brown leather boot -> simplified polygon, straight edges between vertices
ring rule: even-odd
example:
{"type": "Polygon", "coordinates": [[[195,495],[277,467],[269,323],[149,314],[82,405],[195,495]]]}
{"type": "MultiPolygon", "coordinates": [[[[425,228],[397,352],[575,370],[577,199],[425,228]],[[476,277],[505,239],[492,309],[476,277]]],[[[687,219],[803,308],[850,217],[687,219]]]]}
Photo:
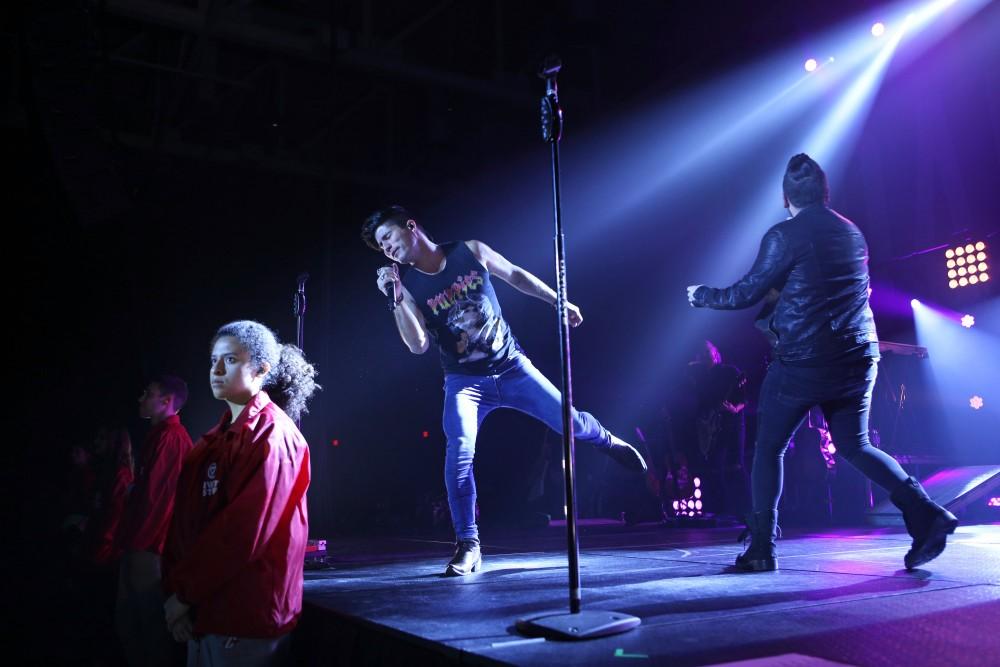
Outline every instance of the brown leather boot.
{"type": "Polygon", "coordinates": [[[478,542],[473,540],[462,540],[457,543],[455,555],[449,563],[444,574],[446,576],[464,576],[481,570],[482,560],[480,546],[478,542]]]}

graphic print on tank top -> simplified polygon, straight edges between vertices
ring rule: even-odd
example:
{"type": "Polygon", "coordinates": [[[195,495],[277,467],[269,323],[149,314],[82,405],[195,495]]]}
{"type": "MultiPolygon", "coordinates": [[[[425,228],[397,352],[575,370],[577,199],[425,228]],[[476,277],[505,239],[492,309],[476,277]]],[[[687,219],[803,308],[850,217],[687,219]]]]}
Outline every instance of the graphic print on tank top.
{"type": "Polygon", "coordinates": [[[412,270],[407,272],[404,282],[423,313],[429,331],[440,349],[442,365],[446,372],[477,374],[494,370],[509,359],[519,349],[504,319],[487,271],[475,258],[464,242],[454,242],[440,245],[446,252],[446,266],[440,273],[431,275],[412,270]]]}
{"type": "MultiPolygon", "coordinates": [[[[459,363],[473,362],[490,357],[502,348],[506,339],[503,323],[496,315],[489,300],[480,292],[468,290],[454,301],[447,314],[447,325],[457,339],[456,348],[459,363]]],[[[469,286],[471,290],[482,284],[482,279],[473,273],[462,278],[469,281],[469,286]]]]}

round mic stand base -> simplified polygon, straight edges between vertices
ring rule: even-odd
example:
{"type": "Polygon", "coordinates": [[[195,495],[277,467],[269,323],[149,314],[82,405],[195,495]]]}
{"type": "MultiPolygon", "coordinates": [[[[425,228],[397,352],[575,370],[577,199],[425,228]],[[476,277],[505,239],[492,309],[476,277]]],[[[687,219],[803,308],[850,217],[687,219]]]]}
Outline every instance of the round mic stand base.
{"type": "Polygon", "coordinates": [[[521,618],[516,621],[516,629],[526,635],[544,637],[548,639],[565,640],[582,640],[591,639],[624,633],[640,625],[641,621],[638,617],[618,612],[591,610],[582,610],[578,613],[552,612],[528,618],[521,618]]]}

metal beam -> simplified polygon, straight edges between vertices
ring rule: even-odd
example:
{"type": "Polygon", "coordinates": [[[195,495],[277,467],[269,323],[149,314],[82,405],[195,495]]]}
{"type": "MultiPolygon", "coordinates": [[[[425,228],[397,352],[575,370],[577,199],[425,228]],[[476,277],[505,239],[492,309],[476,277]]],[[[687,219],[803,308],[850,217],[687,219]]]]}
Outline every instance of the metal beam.
{"type": "Polygon", "coordinates": [[[204,79],[225,85],[245,89],[252,89],[250,85],[242,81],[234,80],[186,70],[181,68],[158,64],[142,60],[117,56],[110,56],[109,61],[114,63],[142,69],[146,69],[198,79],[204,79]]]}
{"type": "Polygon", "coordinates": [[[535,98],[529,91],[449,71],[410,63],[371,49],[343,51],[332,56],[328,36],[317,30],[313,35],[295,33],[285,30],[233,20],[231,13],[221,9],[211,27],[200,11],[155,0],[107,0],[105,7],[109,13],[186,32],[211,36],[225,40],[319,63],[393,77],[426,85],[457,90],[481,97],[504,102],[516,107],[535,108],[535,98]]]}
{"type": "Polygon", "coordinates": [[[152,151],[183,158],[191,158],[203,162],[207,161],[308,177],[320,180],[329,180],[373,187],[383,187],[390,184],[394,187],[431,194],[439,191],[439,186],[425,181],[418,181],[400,174],[361,172],[355,169],[348,170],[331,168],[319,163],[307,163],[298,159],[268,155],[256,150],[240,150],[196,144],[173,139],[164,139],[158,142],[151,137],[133,133],[117,132],[115,138],[120,145],[134,149],[152,151]]]}

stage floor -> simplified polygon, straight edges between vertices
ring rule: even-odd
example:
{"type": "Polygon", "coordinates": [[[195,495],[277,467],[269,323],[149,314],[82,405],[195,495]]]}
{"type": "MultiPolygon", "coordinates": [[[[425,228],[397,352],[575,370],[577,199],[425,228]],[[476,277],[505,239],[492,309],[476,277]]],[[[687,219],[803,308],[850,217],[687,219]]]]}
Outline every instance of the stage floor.
{"type": "Polygon", "coordinates": [[[564,529],[556,526],[531,532],[483,533],[484,571],[464,578],[440,577],[454,547],[448,542],[417,538],[330,540],[333,569],[306,572],[304,617],[296,643],[313,664],[334,664],[697,665],[730,663],[780,665],[1000,665],[1000,524],[959,527],[942,556],[918,570],[906,573],[901,564],[910,539],[898,529],[864,529],[790,533],[778,542],[780,571],[772,573],[739,574],[730,567],[740,549],[735,528],[679,529],[650,524],[628,527],[618,522],[592,522],[580,527],[583,609],[618,611],[640,616],[642,625],[626,634],[580,642],[534,641],[526,644],[513,627],[516,618],[568,609],[564,529]]]}

